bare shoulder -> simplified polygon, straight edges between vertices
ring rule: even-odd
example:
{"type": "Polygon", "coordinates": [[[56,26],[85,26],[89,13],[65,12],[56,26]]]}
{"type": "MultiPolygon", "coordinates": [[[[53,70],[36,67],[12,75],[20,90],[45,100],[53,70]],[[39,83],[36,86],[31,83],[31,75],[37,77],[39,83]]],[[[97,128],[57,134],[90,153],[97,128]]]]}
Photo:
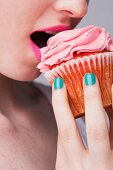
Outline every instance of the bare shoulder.
{"type": "Polygon", "coordinates": [[[35,82],[17,82],[16,87],[16,88],[18,92],[17,100],[19,100],[19,106],[22,106],[22,109],[24,106],[24,109],[28,112],[29,112],[29,108],[38,118],[40,115],[41,119],[42,121],[43,118],[44,116],[47,124],[51,122],[51,125],[55,125],[55,120],[52,106],[51,101],[52,96],[51,87],[35,82]],[[37,113],[38,110],[38,115],[37,113]]]}
{"type": "Polygon", "coordinates": [[[13,112],[10,115],[11,120],[4,116],[0,115],[0,138],[3,140],[0,140],[0,161],[1,159],[0,169],[5,169],[9,170],[20,169],[27,170],[25,169],[33,170],[31,169],[38,170],[36,169],[47,170],[53,170],[55,165],[56,155],[57,133],[57,129],[55,120],[54,115],[51,104],[45,94],[46,92],[51,94],[51,88],[40,84],[35,84],[31,82],[16,82],[15,87],[16,103],[14,99],[15,105],[13,112]]]}

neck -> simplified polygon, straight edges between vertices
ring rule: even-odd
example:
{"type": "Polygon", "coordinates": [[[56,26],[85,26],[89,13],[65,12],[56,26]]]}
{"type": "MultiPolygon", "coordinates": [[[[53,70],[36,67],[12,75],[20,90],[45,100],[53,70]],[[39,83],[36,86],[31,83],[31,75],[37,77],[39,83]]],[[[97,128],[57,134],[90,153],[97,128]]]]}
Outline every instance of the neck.
{"type": "MultiPolygon", "coordinates": [[[[12,122],[16,125],[20,122],[20,125],[23,121],[24,126],[25,124],[30,122],[30,114],[27,114],[30,112],[26,112],[25,109],[27,110],[27,106],[25,107],[23,106],[24,101],[23,96],[26,96],[25,95],[26,94],[22,93],[20,95],[20,91],[19,92],[18,89],[17,81],[11,79],[4,76],[0,74],[0,114],[4,115],[6,117],[12,122]],[[24,111],[20,109],[23,109],[23,107],[25,108],[24,110],[24,111]],[[24,94],[24,95],[21,95],[23,94],[24,94]]],[[[20,90],[21,88],[21,86],[19,86],[19,90],[20,90]]],[[[22,85],[22,87],[23,90],[23,86],[22,85]]],[[[23,92],[25,90],[21,91],[23,92]]]]}
{"type": "Polygon", "coordinates": [[[12,103],[14,102],[12,102],[14,97],[13,96],[13,80],[8,78],[1,74],[0,75],[0,111],[3,112],[4,112],[7,107],[12,103]]]}

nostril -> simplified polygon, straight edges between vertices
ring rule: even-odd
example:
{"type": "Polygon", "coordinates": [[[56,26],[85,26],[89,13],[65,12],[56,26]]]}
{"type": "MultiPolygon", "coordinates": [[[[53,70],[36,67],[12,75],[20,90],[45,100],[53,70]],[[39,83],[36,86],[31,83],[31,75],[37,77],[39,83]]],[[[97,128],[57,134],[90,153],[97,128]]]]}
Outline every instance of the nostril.
{"type": "Polygon", "coordinates": [[[73,17],[73,12],[66,10],[64,10],[63,13],[65,15],[69,15],[67,16],[73,17]]]}
{"type": "Polygon", "coordinates": [[[76,10],[71,11],[73,10],[70,11],[66,10],[63,11],[62,9],[62,15],[66,17],[67,16],[71,18],[81,18],[85,16],[87,12],[87,7],[82,8],[80,7],[81,8],[77,7],[79,8],[75,11],[76,10]]]}
{"type": "Polygon", "coordinates": [[[87,12],[88,2],[88,0],[76,0],[78,1],[72,0],[57,0],[54,6],[55,10],[60,13],[65,15],[64,16],[64,17],[67,16],[73,18],[80,18],[84,16],[87,12]]]}

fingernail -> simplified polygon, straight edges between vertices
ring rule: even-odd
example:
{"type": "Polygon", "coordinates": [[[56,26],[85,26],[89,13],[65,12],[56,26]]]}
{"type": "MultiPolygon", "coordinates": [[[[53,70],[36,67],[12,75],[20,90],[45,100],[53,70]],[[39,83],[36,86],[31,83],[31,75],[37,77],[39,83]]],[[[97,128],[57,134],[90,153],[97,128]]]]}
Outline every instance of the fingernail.
{"type": "Polygon", "coordinates": [[[95,84],[96,82],[96,78],[94,74],[92,73],[88,73],[87,75],[86,73],[84,77],[85,83],[86,86],[91,86],[95,84]]]}
{"type": "Polygon", "coordinates": [[[54,81],[54,89],[57,90],[58,89],[62,89],[64,84],[64,82],[62,78],[55,78],[54,81]]]}

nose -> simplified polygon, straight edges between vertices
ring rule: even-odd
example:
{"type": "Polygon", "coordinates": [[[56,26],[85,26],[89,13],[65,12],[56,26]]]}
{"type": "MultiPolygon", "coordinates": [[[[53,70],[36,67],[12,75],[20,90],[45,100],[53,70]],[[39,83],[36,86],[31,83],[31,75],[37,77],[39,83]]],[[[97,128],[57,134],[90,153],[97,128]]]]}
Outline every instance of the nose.
{"type": "Polygon", "coordinates": [[[54,6],[56,11],[57,11],[65,15],[68,15],[68,17],[75,18],[80,18],[84,16],[87,12],[87,9],[88,5],[87,0],[56,0],[55,6],[54,6]]]}

